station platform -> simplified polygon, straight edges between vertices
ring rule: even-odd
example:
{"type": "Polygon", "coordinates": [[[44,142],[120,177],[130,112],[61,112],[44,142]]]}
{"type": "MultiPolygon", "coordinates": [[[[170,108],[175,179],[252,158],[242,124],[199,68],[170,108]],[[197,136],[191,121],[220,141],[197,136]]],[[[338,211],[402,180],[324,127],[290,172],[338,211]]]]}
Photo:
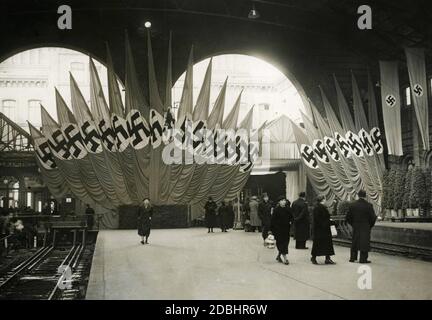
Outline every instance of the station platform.
{"type": "MultiPolygon", "coordinates": [[[[310,261],[310,250],[294,250],[294,240],[290,242],[289,257],[290,265],[284,265],[275,261],[276,249],[264,248],[260,233],[247,233],[241,230],[221,233],[219,229],[209,234],[205,228],[190,228],[188,229],[166,229],[152,230],[148,245],[142,245],[135,230],[109,230],[99,232],[91,270],[86,299],[142,299],[146,300],[159,299],[272,299],[276,300],[283,299],[432,299],[432,263],[424,261],[372,252],[369,257],[373,264],[348,263],[349,248],[335,245],[334,265],[313,265],[310,261]],[[372,274],[372,289],[359,289],[358,282],[362,266],[369,266],[372,274]]],[[[323,256],[318,261],[323,264],[323,256]]],[[[313,243],[307,242],[310,249],[313,243]]]]}
{"type": "Polygon", "coordinates": [[[430,222],[398,222],[380,221],[382,222],[377,222],[375,226],[381,227],[398,228],[406,229],[421,230],[431,231],[432,233],[432,223],[430,222]]]}
{"type": "Polygon", "coordinates": [[[371,237],[372,242],[389,244],[397,246],[401,248],[406,248],[407,252],[421,251],[426,252],[429,259],[432,255],[432,223],[410,222],[377,222],[372,230],[371,237]]]}

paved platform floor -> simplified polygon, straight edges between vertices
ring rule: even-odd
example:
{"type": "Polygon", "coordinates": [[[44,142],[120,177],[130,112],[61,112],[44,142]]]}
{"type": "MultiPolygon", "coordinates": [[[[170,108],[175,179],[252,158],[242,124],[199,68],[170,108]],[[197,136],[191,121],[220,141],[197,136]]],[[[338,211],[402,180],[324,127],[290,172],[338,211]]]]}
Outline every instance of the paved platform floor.
{"type": "Polygon", "coordinates": [[[272,250],[263,247],[260,234],[232,230],[227,233],[216,232],[210,235],[205,228],[191,228],[189,229],[174,229],[152,230],[149,245],[141,245],[135,230],[122,230],[100,231],[97,242],[86,299],[93,299],[340,299],[432,299],[432,263],[400,257],[375,253],[370,254],[372,277],[372,290],[360,290],[357,285],[359,277],[358,268],[363,265],[348,263],[349,248],[335,246],[335,260],[337,265],[312,265],[309,260],[310,250],[297,250],[293,248],[294,241],[290,241],[289,266],[275,262],[276,249],[272,250]]]}

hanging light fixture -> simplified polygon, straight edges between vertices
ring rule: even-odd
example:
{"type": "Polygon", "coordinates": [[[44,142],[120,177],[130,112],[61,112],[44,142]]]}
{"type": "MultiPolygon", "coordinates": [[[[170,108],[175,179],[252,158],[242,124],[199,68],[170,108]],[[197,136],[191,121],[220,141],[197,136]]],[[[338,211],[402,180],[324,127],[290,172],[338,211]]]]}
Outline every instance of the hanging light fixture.
{"type": "Polygon", "coordinates": [[[255,9],[255,5],[253,3],[252,8],[249,13],[248,16],[249,19],[258,19],[260,16],[259,12],[255,9]]]}

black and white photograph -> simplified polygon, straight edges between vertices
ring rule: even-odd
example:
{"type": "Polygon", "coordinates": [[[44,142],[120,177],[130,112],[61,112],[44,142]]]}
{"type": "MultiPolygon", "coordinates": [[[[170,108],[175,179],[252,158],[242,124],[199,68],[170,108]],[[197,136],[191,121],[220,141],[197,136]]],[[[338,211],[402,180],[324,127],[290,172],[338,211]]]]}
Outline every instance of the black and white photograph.
{"type": "MultiPolygon", "coordinates": [[[[66,0],[2,0],[0,4],[0,301],[55,300],[94,301],[113,300],[165,301],[155,307],[159,317],[227,319],[233,315],[275,319],[272,300],[432,300],[432,115],[432,3],[427,0],[66,0]]],[[[336,318],[342,315],[333,307],[322,308],[336,318]]]]}

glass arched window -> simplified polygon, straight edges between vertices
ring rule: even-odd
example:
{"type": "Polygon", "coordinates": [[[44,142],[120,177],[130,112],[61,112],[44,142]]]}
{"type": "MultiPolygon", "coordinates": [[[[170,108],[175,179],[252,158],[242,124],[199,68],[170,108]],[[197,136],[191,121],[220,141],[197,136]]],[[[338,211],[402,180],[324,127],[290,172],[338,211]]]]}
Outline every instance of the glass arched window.
{"type": "Polygon", "coordinates": [[[405,104],[406,106],[410,106],[411,104],[411,91],[410,87],[406,87],[405,90],[405,104]]]}
{"type": "Polygon", "coordinates": [[[72,71],[84,71],[84,64],[81,62],[72,62],[70,65],[71,72],[72,71]]]}
{"type": "Polygon", "coordinates": [[[86,83],[85,67],[84,63],[80,62],[71,62],[70,65],[70,69],[72,74],[77,82],[80,84],[86,83]]]}
{"type": "Polygon", "coordinates": [[[40,126],[41,122],[41,118],[40,107],[41,101],[36,99],[30,99],[32,100],[28,100],[28,119],[31,123],[35,125],[40,126]]]}
{"type": "Polygon", "coordinates": [[[2,113],[7,117],[13,121],[15,121],[16,102],[16,100],[8,99],[2,101],[1,110],[2,113]]]}

